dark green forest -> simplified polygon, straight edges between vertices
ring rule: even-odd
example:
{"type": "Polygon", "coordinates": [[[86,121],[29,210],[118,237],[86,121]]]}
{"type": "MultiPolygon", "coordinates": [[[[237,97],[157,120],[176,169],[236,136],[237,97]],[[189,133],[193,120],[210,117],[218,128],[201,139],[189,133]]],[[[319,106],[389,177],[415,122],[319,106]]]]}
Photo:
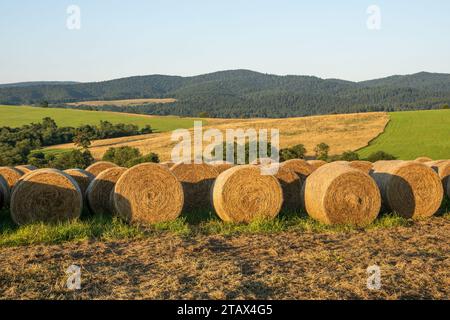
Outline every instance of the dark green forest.
{"type": "Polygon", "coordinates": [[[133,77],[94,83],[47,83],[0,87],[0,104],[22,104],[43,105],[53,107],[68,107],[65,103],[79,101],[142,98],[176,98],[177,102],[166,104],[151,104],[125,107],[110,105],[98,107],[87,106],[75,107],[90,110],[101,110],[161,115],[197,116],[201,114],[211,117],[285,117],[324,114],[376,111],[395,111],[440,108],[450,102],[450,74],[429,73],[423,72],[411,75],[396,76],[361,82],[354,82],[335,79],[325,79],[309,76],[281,76],[261,73],[245,70],[231,70],[190,77],[156,75],[133,77]]]}

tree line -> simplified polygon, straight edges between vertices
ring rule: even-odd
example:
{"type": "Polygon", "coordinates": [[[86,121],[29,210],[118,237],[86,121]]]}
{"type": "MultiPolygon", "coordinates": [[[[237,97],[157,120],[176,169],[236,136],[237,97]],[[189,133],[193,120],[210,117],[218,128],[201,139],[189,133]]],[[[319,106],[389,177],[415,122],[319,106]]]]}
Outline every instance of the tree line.
{"type": "MultiPolygon", "coordinates": [[[[38,123],[33,123],[16,128],[6,127],[0,127],[0,166],[11,166],[28,163],[32,161],[37,162],[40,158],[41,162],[47,161],[47,163],[55,160],[49,153],[46,160],[42,152],[35,152],[43,147],[73,142],[85,150],[90,144],[90,140],[99,139],[103,139],[152,133],[152,128],[148,125],[140,129],[136,125],[119,123],[113,124],[107,121],[100,121],[100,125],[84,125],[77,128],[71,127],[58,127],[56,123],[53,119],[47,117],[38,123]]],[[[89,158],[87,153],[84,156],[89,158]]]]}

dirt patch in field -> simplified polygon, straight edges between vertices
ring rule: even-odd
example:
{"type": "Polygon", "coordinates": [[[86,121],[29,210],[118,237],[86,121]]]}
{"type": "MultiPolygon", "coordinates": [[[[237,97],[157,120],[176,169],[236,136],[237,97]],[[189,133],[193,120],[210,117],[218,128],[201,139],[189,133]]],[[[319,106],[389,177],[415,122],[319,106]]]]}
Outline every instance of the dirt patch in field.
{"type": "Polygon", "coordinates": [[[97,242],[48,246],[43,245],[0,249],[0,297],[6,299],[144,299],[325,299],[448,299],[450,295],[450,261],[448,236],[450,232],[450,220],[437,217],[430,220],[416,223],[412,226],[345,233],[282,233],[274,235],[200,236],[187,238],[166,234],[149,239],[129,242],[125,241],[101,243],[97,242]],[[73,291],[66,289],[66,270],[72,263],[81,267],[81,290],[73,291]],[[381,290],[367,290],[367,266],[378,265],[381,269],[381,290]]]}
{"type": "MultiPolygon", "coordinates": [[[[298,144],[304,144],[310,157],[314,154],[314,147],[318,144],[324,142],[330,146],[330,154],[339,154],[348,150],[356,150],[366,146],[373,139],[382,133],[389,120],[387,113],[380,112],[367,113],[332,115],[277,119],[206,119],[208,124],[204,129],[215,128],[221,130],[224,134],[226,129],[279,129],[281,148],[288,147],[298,144]]],[[[129,146],[139,148],[142,153],[156,152],[162,161],[170,160],[171,151],[178,142],[171,141],[171,132],[166,132],[140,136],[118,138],[93,141],[90,151],[96,159],[100,159],[109,147],[129,146]]],[[[74,144],[67,144],[50,147],[56,149],[73,148],[74,144]]],[[[193,136],[193,129],[190,134],[193,136]]]]}

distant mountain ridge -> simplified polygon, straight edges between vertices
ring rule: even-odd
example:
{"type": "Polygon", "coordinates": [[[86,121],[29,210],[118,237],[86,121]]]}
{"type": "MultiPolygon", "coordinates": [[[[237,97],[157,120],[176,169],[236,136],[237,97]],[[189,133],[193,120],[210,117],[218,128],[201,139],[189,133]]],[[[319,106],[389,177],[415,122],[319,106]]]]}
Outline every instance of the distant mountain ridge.
{"type": "MultiPolygon", "coordinates": [[[[215,117],[282,117],[318,114],[358,112],[370,111],[428,109],[435,108],[450,102],[450,74],[421,72],[409,75],[398,75],[368,81],[356,82],[334,79],[323,79],[312,76],[301,76],[291,75],[281,76],[239,69],[223,71],[188,77],[159,75],[137,76],[99,82],[81,83],[37,83],[33,85],[0,87],[0,104],[35,104],[45,101],[58,106],[71,102],[93,100],[106,100],[148,98],[176,98],[174,103],[124,107],[105,106],[94,109],[153,114],[170,114],[186,116],[197,116],[201,111],[215,117]]],[[[87,110],[94,107],[84,106],[87,110]]]]}
{"type": "Polygon", "coordinates": [[[41,85],[58,85],[75,84],[80,82],[70,81],[30,81],[28,82],[22,82],[12,83],[0,84],[0,88],[20,87],[38,86],[41,85]]]}

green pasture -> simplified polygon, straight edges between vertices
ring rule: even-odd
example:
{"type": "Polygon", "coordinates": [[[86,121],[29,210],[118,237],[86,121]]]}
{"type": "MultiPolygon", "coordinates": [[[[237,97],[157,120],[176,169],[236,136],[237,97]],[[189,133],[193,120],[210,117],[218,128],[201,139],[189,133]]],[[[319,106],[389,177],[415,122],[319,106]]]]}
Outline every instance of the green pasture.
{"type": "Polygon", "coordinates": [[[169,131],[181,128],[188,128],[193,127],[193,123],[194,119],[190,118],[184,118],[173,116],[168,116],[154,117],[121,113],[101,111],[90,111],[70,109],[52,108],[45,108],[26,106],[14,106],[0,105],[0,127],[4,126],[17,127],[35,122],[40,122],[45,117],[50,117],[55,120],[58,126],[66,126],[77,127],[86,124],[94,125],[99,124],[100,120],[106,120],[112,123],[118,123],[135,124],[141,128],[148,124],[155,130],[159,132],[169,131]]]}
{"type": "Polygon", "coordinates": [[[374,152],[381,150],[391,154],[402,160],[413,160],[420,156],[427,156],[433,159],[450,159],[450,110],[427,110],[425,111],[418,111],[396,112],[389,113],[390,120],[384,132],[376,138],[366,147],[358,150],[359,155],[363,158],[374,152]]]}

